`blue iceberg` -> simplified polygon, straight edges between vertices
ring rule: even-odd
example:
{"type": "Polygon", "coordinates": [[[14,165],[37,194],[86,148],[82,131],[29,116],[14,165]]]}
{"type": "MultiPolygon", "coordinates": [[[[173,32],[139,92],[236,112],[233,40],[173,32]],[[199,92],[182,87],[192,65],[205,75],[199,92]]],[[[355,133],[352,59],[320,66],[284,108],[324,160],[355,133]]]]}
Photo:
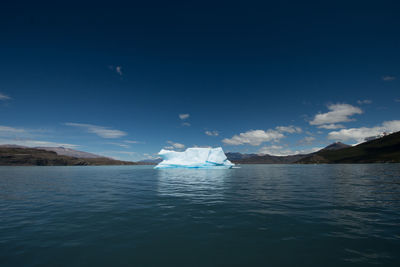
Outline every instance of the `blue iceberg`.
{"type": "Polygon", "coordinates": [[[231,168],[235,165],[229,161],[226,156],[221,147],[215,148],[189,148],[182,152],[177,152],[175,151],[162,149],[158,154],[164,160],[154,168],[197,168],[220,169],[226,169],[231,168]]]}

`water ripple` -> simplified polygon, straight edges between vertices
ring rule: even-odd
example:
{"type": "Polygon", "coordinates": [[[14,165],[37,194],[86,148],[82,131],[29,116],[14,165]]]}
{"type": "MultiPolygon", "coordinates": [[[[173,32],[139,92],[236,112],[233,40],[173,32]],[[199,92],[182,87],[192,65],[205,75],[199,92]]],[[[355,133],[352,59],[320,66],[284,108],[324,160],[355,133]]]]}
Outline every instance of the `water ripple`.
{"type": "Polygon", "coordinates": [[[154,169],[150,166],[76,167],[0,167],[0,266],[117,266],[121,265],[138,266],[263,266],[267,263],[272,266],[331,266],[400,265],[400,164],[389,164],[349,165],[260,165],[242,166],[238,169],[218,170],[154,169]]]}

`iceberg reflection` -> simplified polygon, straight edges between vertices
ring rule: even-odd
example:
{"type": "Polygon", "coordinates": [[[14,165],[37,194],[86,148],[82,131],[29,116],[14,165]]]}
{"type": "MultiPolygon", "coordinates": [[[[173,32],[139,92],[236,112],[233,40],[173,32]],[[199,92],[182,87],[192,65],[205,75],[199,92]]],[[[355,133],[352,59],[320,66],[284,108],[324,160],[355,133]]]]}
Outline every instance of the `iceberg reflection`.
{"type": "Polygon", "coordinates": [[[158,181],[158,191],[160,195],[164,195],[180,197],[185,197],[203,199],[221,199],[223,196],[226,178],[231,175],[232,170],[228,169],[194,169],[173,168],[169,169],[157,169],[158,181]]]}

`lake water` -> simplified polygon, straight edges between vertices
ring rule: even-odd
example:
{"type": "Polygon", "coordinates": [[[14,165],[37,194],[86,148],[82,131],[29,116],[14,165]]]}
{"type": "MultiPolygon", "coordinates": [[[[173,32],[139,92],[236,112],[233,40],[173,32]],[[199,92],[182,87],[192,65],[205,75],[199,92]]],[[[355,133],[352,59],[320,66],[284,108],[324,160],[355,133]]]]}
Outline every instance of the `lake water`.
{"type": "Polygon", "coordinates": [[[155,170],[150,166],[77,167],[0,167],[0,266],[294,266],[362,266],[371,265],[400,266],[400,164],[370,164],[366,165],[245,165],[238,169],[217,170],[169,169],[155,170]]]}

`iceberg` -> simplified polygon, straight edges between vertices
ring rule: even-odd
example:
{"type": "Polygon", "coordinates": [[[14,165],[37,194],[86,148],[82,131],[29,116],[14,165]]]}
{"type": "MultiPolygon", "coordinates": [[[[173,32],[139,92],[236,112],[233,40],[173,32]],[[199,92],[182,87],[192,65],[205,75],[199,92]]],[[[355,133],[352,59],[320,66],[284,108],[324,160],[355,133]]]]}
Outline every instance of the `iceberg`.
{"type": "Polygon", "coordinates": [[[163,149],[157,154],[164,160],[154,168],[197,168],[220,169],[226,169],[231,168],[235,165],[229,161],[226,156],[221,147],[215,148],[188,148],[182,152],[178,152],[171,150],[167,150],[163,149]]]}

